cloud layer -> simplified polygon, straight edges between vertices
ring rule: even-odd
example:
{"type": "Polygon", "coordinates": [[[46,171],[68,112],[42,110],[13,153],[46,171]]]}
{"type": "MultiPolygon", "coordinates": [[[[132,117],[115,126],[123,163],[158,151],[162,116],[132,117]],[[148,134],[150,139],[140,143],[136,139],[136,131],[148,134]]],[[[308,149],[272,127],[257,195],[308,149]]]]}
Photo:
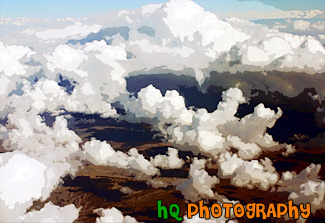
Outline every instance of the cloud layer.
{"type": "MultiPolygon", "coordinates": [[[[135,95],[127,91],[126,78],[133,75],[173,73],[177,75],[184,74],[195,78],[200,85],[209,80],[210,72],[223,73],[229,77],[247,72],[260,76],[243,76],[244,81],[254,79],[253,86],[279,91],[292,97],[306,87],[315,87],[317,94],[314,99],[322,100],[325,94],[322,82],[324,78],[325,50],[321,42],[312,36],[296,35],[238,18],[221,19],[190,0],[172,0],[164,4],[148,5],[138,9],[120,11],[114,14],[83,19],[38,20],[29,18],[9,19],[1,18],[0,57],[0,144],[4,151],[0,155],[0,183],[0,205],[1,221],[74,221],[80,212],[74,205],[59,207],[48,202],[42,209],[25,212],[32,206],[34,201],[45,201],[66,175],[73,176],[88,162],[98,166],[107,166],[126,171],[156,188],[169,186],[156,179],[162,169],[182,169],[185,161],[178,156],[178,150],[190,151],[193,157],[187,179],[175,187],[182,192],[185,199],[195,201],[201,198],[215,199],[223,202],[227,199],[214,192],[213,187],[222,179],[229,179],[233,186],[268,190],[276,185],[279,191],[290,191],[289,198],[296,202],[311,201],[313,210],[324,208],[324,182],[317,179],[319,166],[312,165],[297,175],[288,171],[280,176],[269,158],[259,159],[262,153],[268,151],[276,152],[285,147],[287,155],[295,150],[291,145],[281,145],[267,132],[282,115],[281,107],[275,111],[259,103],[251,113],[239,118],[237,114],[240,105],[249,101],[241,83],[220,83],[227,87],[215,111],[210,112],[202,108],[186,107],[185,99],[177,90],[168,90],[163,94],[152,85],[145,86],[135,95]],[[84,141],[68,127],[67,113],[97,114],[104,118],[114,118],[134,123],[148,123],[165,140],[176,148],[168,148],[167,154],[147,158],[134,147],[125,153],[113,148],[108,142],[95,139],[84,141]],[[205,169],[207,159],[215,161],[219,169],[218,176],[211,176],[205,169]],[[50,125],[44,118],[43,113],[49,113],[55,119],[50,125]],[[271,72],[281,72],[283,79],[279,79],[271,72]]],[[[122,214],[118,209],[98,209],[97,223],[112,220],[127,222],[137,222],[134,218],[122,214]]],[[[296,20],[291,25],[296,31],[311,31],[322,28],[324,24],[296,20]]]]}

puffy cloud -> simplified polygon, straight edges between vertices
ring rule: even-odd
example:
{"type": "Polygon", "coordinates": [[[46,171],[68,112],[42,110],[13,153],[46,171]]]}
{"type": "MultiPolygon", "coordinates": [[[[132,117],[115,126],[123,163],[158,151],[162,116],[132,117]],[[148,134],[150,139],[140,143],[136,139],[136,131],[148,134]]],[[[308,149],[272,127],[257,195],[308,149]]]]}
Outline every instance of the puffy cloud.
{"type": "Polygon", "coordinates": [[[130,115],[133,114],[137,118],[141,119],[142,118],[153,119],[154,117],[158,117],[158,119],[163,121],[168,122],[174,121],[178,123],[185,123],[183,124],[191,123],[192,121],[193,112],[189,111],[185,106],[185,102],[183,97],[175,90],[169,91],[166,92],[165,96],[162,96],[161,91],[157,89],[151,85],[150,85],[145,88],[141,89],[138,94],[138,98],[132,98],[124,103],[125,108],[131,112],[130,115]]]}
{"type": "MultiPolygon", "coordinates": [[[[74,132],[68,129],[66,120],[61,116],[56,117],[52,127],[48,127],[43,121],[42,118],[34,113],[35,114],[29,114],[23,118],[16,114],[11,114],[8,116],[10,128],[3,132],[2,133],[4,137],[3,145],[8,150],[18,150],[27,154],[31,157],[41,161],[49,167],[49,172],[53,172],[59,174],[61,174],[68,170],[72,173],[75,171],[74,166],[73,154],[77,152],[79,148],[78,144],[81,140],[74,132]],[[67,161],[62,164],[61,161],[67,161]],[[52,154],[51,158],[48,154],[52,154]]],[[[55,182],[56,177],[50,177],[55,182]]],[[[61,175],[55,175],[59,177],[61,175]]]]}
{"type": "Polygon", "coordinates": [[[68,129],[66,120],[61,116],[56,117],[52,127],[46,125],[35,109],[30,109],[27,113],[25,104],[21,104],[21,107],[16,106],[16,110],[7,116],[9,122],[4,126],[0,126],[0,132],[2,140],[2,145],[7,152],[1,153],[0,160],[0,170],[1,183],[0,193],[2,198],[0,204],[1,213],[7,213],[1,216],[3,221],[20,221],[19,218],[23,218],[27,209],[32,205],[34,200],[45,200],[61,181],[62,177],[68,174],[74,175],[81,163],[74,158],[78,155],[80,138],[72,131],[68,129]]]}
{"type": "Polygon", "coordinates": [[[150,175],[154,175],[159,174],[159,170],[154,167],[149,161],[145,159],[143,155],[138,153],[138,150],[134,148],[132,148],[128,153],[130,157],[128,161],[131,169],[135,169],[145,173],[145,174],[150,175]]]}
{"type": "MultiPolygon", "coordinates": [[[[220,127],[220,131],[225,135],[232,135],[237,136],[243,140],[243,142],[250,143],[256,143],[261,146],[266,147],[271,147],[278,144],[274,142],[272,136],[266,133],[267,128],[272,128],[277,120],[282,116],[282,111],[279,107],[277,114],[272,110],[268,108],[265,108],[263,104],[258,104],[254,109],[254,113],[247,115],[240,119],[235,119],[231,121],[220,127]]],[[[255,150],[259,148],[255,147],[255,150]]]]}
{"type": "Polygon", "coordinates": [[[237,27],[242,31],[248,33],[255,33],[251,38],[236,45],[237,50],[230,54],[230,61],[238,60],[242,63],[231,68],[226,68],[232,70],[237,66],[245,70],[254,70],[266,71],[270,70],[289,71],[316,73],[321,71],[323,66],[323,62],[324,48],[318,40],[310,36],[299,36],[278,31],[274,29],[270,29],[265,26],[242,20],[233,18],[229,19],[227,19],[232,25],[237,27]],[[242,65],[248,65],[251,67],[246,67],[242,65]],[[256,30],[259,26],[259,30],[257,33],[256,30]],[[310,61],[310,57],[315,58],[310,61]],[[308,47],[309,43],[312,48],[308,47]],[[263,68],[262,70],[258,67],[263,68]]]}
{"type": "Polygon", "coordinates": [[[162,181],[158,179],[154,178],[155,179],[149,179],[151,180],[147,181],[147,184],[153,187],[154,188],[166,188],[170,185],[169,184],[162,181]]]}
{"type": "Polygon", "coordinates": [[[278,145],[268,133],[266,133],[267,128],[272,128],[277,119],[281,117],[282,112],[279,108],[277,113],[261,104],[255,107],[254,112],[240,119],[235,116],[236,115],[239,104],[244,103],[245,99],[240,89],[236,88],[231,88],[223,92],[222,96],[223,100],[218,105],[217,109],[213,112],[209,113],[204,109],[193,110],[185,108],[184,98],[175,91],[167,91],[164,97],[159,90],[150,85],[138,92],[138,98],[133,97],[123,104],[128,112],[126,119],[133,122],[144,121],[153,125],[171,142],[179,145],[181,150],[190,150],[196,154],[200,152],[213,157],[225,152],[231,148],[237,149],[240,157],[246,159],[252,159],[257,156],[265,149],[273,147],[278,145]]]}
{"type": "Polygon", "coordinates": [[[54,205],[50,202],[51,203],[46,203],[44,207],[41,210],[28,212],[22,219],[22,221],[27,222],[74,222],[78,217],[79,213],[79,209],[78,209],[72,204],[61,207],[54,205]]]}
{"type": "Polygon", "coordinates": [[[26,65],[22,64],[20,61],[24,56],[28,57],[33,54],[33,51],[29,48],[28,47],[12,45],[13,46],[7,46],[3,43],[0,40],[0,72],[3,72],[6,76],[10,77],[15,74],[18,75],[25,75],[26,73],[26,65]]]}
{"type": "Polygon", "coordinates": [[[282,178],[279,182],[280,187],[278,189],[279,192],[286,191],[290,192],[288,199],[293,201],[295,204],[306,203],[311,203],[311,209],[312,213],[319,209],[325,209],[324,201],[325,197],[325,182],[318,179],[318,174],[321,168],[321,165],[310,164],[309,166],[298,174],[294,172],[287,171],[282,174],[282,178]]]}
{"type": "Polygon", "coordinates": [[[100,165],[111,166],[126,169],[133,169],[150,176],[153,175],[160,173],[149,161],[144,158],[144,156],[138,153],[137,149],[133,148],[126,154],[120,151],[115,151],[107,142],[103,141],[102,142],[98,140],[93,139],[85,143],[83,147],[84,153],[84,159],[87,160],[96,165],[100,165]]]}
{"type": "Polygon", "coordinates": [[[191,48],[185,46],[183,47],[175,47],[171,48],[167,47],[162,47],[158,45],[149,44],[151,43],[148,40],[144,39],[142,40],[130,41],[130,45],[134,45],[139,47],[140,48],[142,52],[147,53],[153,54],[154,53],[160,53],[169,54],[173,56],[179,56],[185,58],[195,53],[195,51],[191,48]]]}
{"type": "Polygon", "coordinates": [[[113,68],[113,69],[110,74],[110,79],[111,77],[112,81],[116,81],[120,84],[125,84],[125,81],[123,77],[124,76],[126,71],[117,61],[122,61],[127,59],[127,54],[123,46],[114,46],[106,45],[105,41],[101,40],[103,41],[94,41],[90,43],[86,43],[86,47],[84,49],[85,52],[89,53],[93,52],[95,53],[95,57],[101,61],[103,63],[108,65],[113,68]]]}
{"type": "Polygon", "coordinates": [[[174,148],[169,147],[167,153],[167,155],[157,155],[153,158],[151,157],[150,161],[155,167],[159,167],[169,169],[175,169],[180,168],[184,165],[184,161],[178,157],[178,150],[174,148]]]}
{"type": "Polygon", "coordinates": [[[182,42],[187,37],[189,42],[194,40],[194,33],[199,33],[202,37],[202,46],[205,47],[213,42],[212,50],[218,53],[229,50],[236,42],[244,40],[250,36],[236,30],[232,26],[225,22],[218,19],[216,15],[210,12],[205,11],[203,8],[189,0],[183,0],[179,1],[173,0],[166,4],[164,9],[167,15],[163,20],[169,28],[174,37],[179,37],[182,42]]]}
{"type": "Polygon", "coordinates": [[[180,190],[184,196],[186,200],[197,201],[201,199],[199,198],[212,198],[218,196],[218,195],[213,192],[211,188],[214,185],[220,182],[220,181],[216,176],[212,176],[212,177],[204,170],[206,161],[207,160],[201,159],[200,160],[195,157],[192,164],[191,163],[189,174],[189,179],[186,180],[181,184],[176,187],[176,189],[180,190]]]}
{"type": "Polygon", "coordinates": [[[284,39],[280,37],[271,37],[264,39],[264,40],[260,46],[249,46],[248,45],[247,50],[244,51],[242,59],[242,63],[245,64],[253,65],[262,66],[268,65],[270,62],[275,60],[285,55],[286,54],[293,54],[293,52],[290,43],[288,42],[284,39]]]}
{"type": "Polygon", "coordinates": [[[104,141],[102,142],[98,140],[92,139],[94,140],[88,141],[83,145],[83,147],[85,159],[96,165],[106,165],[112,163],[111,165],[114,165],[120,167],[126,167],[128,163],[127,162],[127,155],[119,151],[116,151],[111,147],[112,146],[104,141]]]}
{"type": "Polygon", "coordinates": [[[93,33],[97,32],[101,29],[101,25],[93,24],[95,25],[82,25],[82,23],[78,22],[77,21],[74,25],[68,26],[62,29],[50,29],[42,31],[39,31],[35,33],[39,38],[43,40],[56,39],[62,39],[73,36],[84,36],[90,34],[88,33],[93,33]]]}
{"type": "Polygon", "coordinates": [[[2,103],[0,103],[0,116],[1,118],[5,117],[10,109],[8,107],[9,102],[10,104],[10,99],[9,101],[8,96],[16,87],[16,81],[17,77],[12,77],[10,78],[8,77],[4,74],[0,74],[0,99],[2,103]]]}
{"type": "Polygon", "coordinates": [[[77,49],[75,49],[67,45],[59,45],[51,55],[47,55],[46,57],[48,61],[47,65],[49,69],[49,70],[53,72],[55,68],[70,71],[74,71],[75,73],[81,77],[86,77],[88,76],[87,72],[77,68],[81,65],[81,63],[87,59],[87,57],[81,50],[77,49]]]}
{"type": "Polygon", "coordinates": [[[218,175],[223,178],[228,178],[232,176],[238,167],[242,165],[244,162],[245,161],[237,157],[237,154],[232,155],[228,152],[229,153],[221,154],[219,159],[218,162],[220,168],[218,172],[218,175]]]}
{"type": "Polygon", "coordinates": [[[311,20],[309,19],[296,19],[264,20],[258,20],[257,23],[270,28],[273,29],[279,30],[279,31],[293,34],[302,36],[312,36],[316,38],[318,40],[324,45],[324,38],[322,38],[323,32],[325,26],[325,22],[320,18],[315,18],[311,20]]]}
{"type": "Polygon", "coordinates": [[[263,190],[267,190],[278,181],[278,175],[275,170],[275,169],[272,165],[272,161],[271,161],[267,158],[264,159],[266,160],[261,160],[261,164],[256,160],[248,161],[250,162],[245,162],[235,170],[233,177],[231,179],[232,184],[239,187],[246,187],[250,189],[251,189],[256,186],[261,189],[263,190]]]}
{"type": "Polygon", "coordinates": [[[245,161],[237,157],[237,155],[235,154],[231,156],[229,153],[226,153],[221,155],[218,161],[219,167],[218,175],[224,178],[230,178],[232,184],[238,187],[246,187],[250,189],[257,187],[262,190],[267,190],[278,182],[279,178],[278,174],[275,169],[272,165],[272,161],[266,157],[264,160],[259,160],[245,161]]]}
{"type": "Polygon", "coordinates": [[[123,216],[122,212],[117,209],[114,207],[106,209],[101,208],[95,210],[95,213],[97,213],[101,216],[97,218],[96,219],[96,223],[113,223],[117,222],[124,223],[135,223],[137,222],[136,219],[130,216],[123,216]]]}
{"type": "Polygon", "coordinates": [[[311,24],[311,29],[315,29],[321,31],[323,31],[325,27],[325,21],[321,20],[322,21],[317,21],[311,24]]]}
{"type": "MultiPolygon", "coordinates": [[[[70,18],[66,20],[48,21],[29,20],[24,29],[15,29],[11,32],[6,33],[2,40],[6,44],[18,44],[33,47],[36,54],[33,58],[37,58],[41,68],[45,69],[45,76],[53,79],[54,74],[61,73],[79,83],[86,77],[93,87],[111,99],[118,97],[120,93],[124,93],[126,84],[124,78],[129,75],[146,74],[159,74],[169,72],[194,76],[201,85],[212,71],[236,73],[246,71],[262,72],[276,70],[286,72],[304,72],[312,74],[322,72],[324,65],[324,47],[312,37],[292,35],[262,26],[252,22],[233,18],[222,20],[212,13],[207,11],[192,1],[187,0],[171,1],[163,4],[144,6],[143,8],[120,12],[103,17],[97,16],[87,20],[70,18]],[[45,41],[35,41],[34,35],[38,34],[47,39],[50,32],[52,37],[74,36],[78,33],[85,35],[89,32],[93,32],[73,47],[73,40],[66,44],[66,39],[50,39],[45,41]],[[154,35],[141,31],[141,26],[154,31],[154,35]],[[42,22],[53,28],[44,31],[42,22]],[[104,83],[97,83],[99,76],[104,83]],[[100,26],[109,28],[99,30],[100,26]],[[33,24],[40,27],[35,28],[33,24]]],[[[312,27],[322,27],[321,23],[314,23],[312,27]]],[[[24,73],[21,66],[12,66],[20,69],[18,73],[24,73]]],[[[278,87],[279,91],[286,93],[282,88],[278,87]]],[[[267,83],[272,88],[275,83],[267,83]]]]}
{"type": "Polygon", "coordinates": [[[4,203],[8,208],[13,209],[16,203],[20,205],[30,201],[31,198],[35,200],[41,198],[42,190],[46,183],[45,174],[46,166],[40,162],[25,155],[20,153],[13,153],[13,154],[5,154],[2,158],[1,166],[0,171],[1,180],[2,184],[0,186],[0,196],[4,203]],[[20,187],[24,184],[24,189],[20,187]],[[11,155],[11,157],[7,156],[11,155]]]}
{"type": "Polygon", "coordinates": [[[228,135],[227,137],[227,141],[231,147],[237,149],[238,151],[238,156],[245,159],[248,159],[252,157],[255,157],[260,154],[261,150],[261,149],[257,144],[253,143],[247,143],[243,142],[240,138],[236,136],[228,135]]]}
{"type": "Polygon", "coordinates": [[[294,20],[293,27],[297,30],[307,30],[309,29],[311,24],[309,24],[311,23],[305,20],[296,20],[295,22],[294,20]]]}
{"type": "Polygon", "coordinates": [[[133,192],[135,191],[128,187],[121,187],[120,191],[125,194],[129,194],[133,192]]]}
{"type": "Polygon", "coordinates": [[[263,19],[265,20],[270,19],[299,19],[299,18],[303,19],[318,18],[322,18],[323,14],[325,13],[321,10],[308,10],[304,11],[298,10],[282,10],[266,12],[266,11],[261,12],[251,10],[253,11],[246,11],[245,13],[241,12],[229,12],[225,14],[220,13],[220,17],[224,18],[225,17],[237,17],[243,19],[252,20],[256,20],[263,19]]]}

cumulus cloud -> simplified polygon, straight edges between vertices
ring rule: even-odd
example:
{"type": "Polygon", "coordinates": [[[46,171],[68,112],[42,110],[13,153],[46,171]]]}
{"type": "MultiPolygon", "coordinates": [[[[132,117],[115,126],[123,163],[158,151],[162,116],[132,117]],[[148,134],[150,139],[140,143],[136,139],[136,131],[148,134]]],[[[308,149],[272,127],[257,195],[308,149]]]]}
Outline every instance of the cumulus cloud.
{"type": "Polygon", "coordinates": [[[159,173],[159,170],[152,165],[147,159],[145,159],[143,155],[139,154],[136,148],[129,149],[128,155],[120,151],[115,151],[107,142],[103,141],[102,142],[98,140],[93,139],[85,143],[83,147],[84,153],[84,159],[89,161],[96,165],[100,165],[111,166],[126,169],[133,169],[150,176],[154,175],[159,173]]]}
{"type": "Polygon", "coordinates": [[[297,30],[307,30],[309,29],[311,24],[310,23],[310,22],[303,20],[296,20],[295,22],[294,20],[293,27],[297,30]]]}
{"type": "Polygon", "coordinates": [[[229,50],[236,42],[241,41],[248,38],[249,36],[245,34],[238,31],[228,24],[220,20],[212,13],[206,11],[198,5],[192,3],[192,1],[184,0],[179,1],[171,1],[167,3],[166,2],[165,11],[167,15],[163,20],[169,28],[174,37],[179,37],[182,43],[186,37],[190,41],[194,41],[194,33],[198,33],[202,35],[202,46],[205,47],[209,44],[213,43],[212,51],[220,52],[229,50]],[[229,35],[230,32],[233,35],[229,35]]]}
{"type": "Polygon", "coordinates": [[[306,71],[306,69],[313,70],[320,73],[322,69],[322,59],[316,59],[316,61],[312,61],[300,53],[304,52],[307,54],[314,55],[318,54],[319,56],[324,55],[324,48],[319,41],[310,36],[299,36],[281,32],[277,30],[271,30],[261,25],[233,18],[229,19],[227,19],[232,25],[236,26],[244,32],[248,31],[253,32],[259,26],[260,28],[258,33],[251,38],[243,42],[238,44],[237,49],[238,47],[240,57],[235,58],[241,61],[243,65],[248,65],[255,66],[254,70],[258,69],[258,67],[263,67],[264,70],[274,69],[275,66],[277,70],[284,71],[306,71]],[[301,58],[296,58],[297,54],[303,57],[301,58]],[[263,36],[261,40],[257,40],[262,36],[263,36]],[[274,66],[272,69],[270,65],[274,66]]]}
{"type": "Polygon", "coordinates": [[[151,180],[147,181],[147,184],[153,187],[154,188],[166,188],[170,185],[169,184],[164,182],[161,180],[155,178],[153,179],[149,179],[151,180]]]}
{"type": "Polygon", "coordinates": [[[298,174],[294,172],[287,171],[282,174],[282,178],[279,182],[280,187],[278,189],[279,192],[286,191],[290,192],[288,200],[293,200],[294,204],[307,203],[311,203],[311,210],[314,214],[314,212],[319,209],[325,209],[324,201],[325,197],[325,182],[320,180],[318,174],[321,168],[320,164],[314,165],[316,164],[310,164],[307,168],[303,170],[298,174]]]}
{"type": "MultiPolygon", "coordinates": [[[[74,175],[81,163],[73,158],[78,154],[80,138],[72,131],[68,129],[66,120],[62,116],[57,117],[52,127],[47,127],[40,117],[34,112],[20,114],[17,112],[8,116],[9,124],[1,127],[1,136],[4,148],[9,151],[14,151],[1,154],[0,171],[1,182],[8,182],[0,186],[1,201],[0,204],[1,213],[6,213],[1,216],[4,221],[20,221],[16,219],[23,218],[27,208],[29,208],[35,200],[45,200],[61,181],[61,178],[68,174],[74,175]]],[[[78,211],[71,213],[73,216],[78,215],[78,211]]],[[[44,216],[38,213],[36,215],[44,216]]]]}
{"type": "Polygon", "coordinates": [[[278,181],[278,175],[275,170],[276,169],[272,166],[272,162],[267,158],[264,159],[266,160],[261,160],[261,164],[257,160],[253,160],[249,162],[245,162],[235,170],[233,177],[231,179],[232,184],[239,187],[247,187],[251,189],[255,186],[256,186],[263,190],[267,190],[278,181]]]}
{"type": "Polygon", "coordinates": [[[226,154],[221,154],[218,163],[220,168],[218,172],[218,175],[223,178],[228,178],[232,176],[239,166],[240,168],[244,162],[245,161],[237,157],[237,154],[232,155],[232,157],[230,153],[224,153],[226,154]]]}
{"type": "MultiPolygon", "coordinates": [[[[88,83],[84,83],[75,87],[73,92],[71,94],[67,93],[63,87],[53,80],[43,79],[32,85],[26,79],[21,83],[23,92],[22,95],[13,94],[8,97],[10,90],[14,90],[15,78],[9,80],[7,92],[2,95],[7,102],[6,110],[3,110],[3,116],[7,115],[11,108],[18,106],[22,107],[21,110],[25,109],[26,112],[30,107],[41,113],[47,111],[57,113],[64,111],[91,113],[97,113],[105,117],[113,116],[116,115],[116,111],[109,102],[111,100],[97,100],[102,97],[99,92],[94,92],[94,88],[88,83]]],[[[7,78],[3,77],[6,82],[7,78]]]]}
{"type": "MultiPolygon", "coordinates": [[[[187,74],[195,77],[202,84],[211,71],[236,73],[244,70],[253,71],[268,71],[277,70],[287,72],[291,71],[304,72],[312,74],[323,71],[324,48],[318,41],[311,37],[292,35],[264,27],[248,21],[239,19],[231,19],[221,20],[214,14],[204,9],[192,1],[188,0],[173,0],[164,4],[152,5],[137,9],[127,11],[123,10],[115,14],[104,17],[96,17],[87,20],[87,24],[83,24],[82,20],[55,21],[66,26],[36,32],[35,36],[39,35],[43,39],[49,37],[48,33],[55,33],[50,37],[71,37],[80,32],[84,37],[88,32],[93,32],[73,47],[65,41],[45,42],[36,41],[27,43],[37,50],[36,55],[41,63],[50,73],[63,71],[84,77],[90,77],[104,69],[110,71],[113,81],[117,79],[123,90],[124,76],[149,73],[154,74],[169,72],[177,74],[187,74]],[[84,45],[96,45],[99,40],[102,46],[96,48],[97,53],[91,52],[84,45]],[[122,48],[121,54],[123,59],[119,56],[115,60],[110,52],[115,52],[118,47],[122,48]],[[97,60],[101,62],[100,68],[92,71],[87,68],[93,68],[99,64],[97,60]],[[152,32],[144,31],[140,27],[144,27],[152,32]],[[45,48],[47,44],[52,46],[49,48],[45,48]],[[124,57],[123,52],[130,57],[124,57]],[[108,27],[100,30],[100,27],[108,27]]],[[[32,29],[26,29],[16,33],[31,40],[32,29]]],[[[6,44],[14,44],[10,38],[3,38],[6,44]]],[[[105,74],[102,78],[109,78],[105,74]]]]}
{"type": "Polygon", "coordinates": [[[18,75],[25,75],[26,73],[26,65],[23,64],[19,61],[25,56],[27,57],[33,54],[33,52],[30,48],[22,46],[18,46],[14,45],[8,46],[1,42],[0,43],[0,72],[3,72],[6,76],[10,77],[15,74],[18,75]]]}
{"type": "Polygon", "coordinates": [[[150,161],[155,167],[159,167],[167,169],[175,169],[180,168],[184,165],[184,161],[178,157],[178,150],[174,148],[169,147],[167,153],[167,155],[157,155],[153,158],[151,157],[150,161]]]}
{"type": "Polygon", "coordinates": [[[252,10],[244,13],[240,12],[229,12],[225,14],[221,13],[219,13],[219,14],[221,18],[228,17],[237,17],[243,19],[251,20],[266,19],[306,19],[317,18],[321,18],[324,16],[324,12],[321,10],[316,10],[318,9],[314,10],[307,10],[303,11],[299,10],[282,10],[266,12],[266,11],[261,12],[252,10]]]}
{"type": "Polygon", "coordinates": [[[136,219],[130,216],[123,216],[122,212],[115,208],[115,207],[111,207],[113,208],[103,209],[104,208],[96,209],[94,212],[100,215],[100,217],[96,218],[96,223],[113,223],[117,222],[124,223],[135,223],[137,222],[136,219]]]}
{"type": "Polygon", "coordinates": [[[49,69],[49,70],[53,72],[55,68],[56,68],[69,71],[73,71],[78,75],[81,77],[86,77],[87,73],[86,72],[79,69],[77,69],[80,65],[81,63],[87,59],[87,57],[81,50],[77,49],[75,49],[66,45],[58,45],[52,55],[47,56],[47,61],[48,61],[47,65],[49,69]]]}
{"type": "Polygon", "coordinates": [[[0,195],[5,205],[12,209],[16,203],[20,204],[24,204],[32,199],[37,199],[41,198],[42,192],[43,187],[45,187],[46,180],[45,179],[45,174],[46,166],[38,161],[27,156],[22,154],[17,153],[15,154],[9,154],[13,156],[8,159],[7,157],[2,157],[2,159],[7,158],[8,161],[2,160],[2,166],[0,169],[1,182],[9,182],[6,184],[1,183],[0,189],[1,193],[0,195]],[[24,190],[21,189],[21,184],[25,185],[24,190]],[[26,193],[27,190],[30,193],[26,193]]]}
{"type": "Polygon", "coordinates": [[[214,185],[220,182],[220,180],[215,176],[211,176],[204,170],[206,161],[207,160],[201,159],[200,160],[195,157],[190,167],[189,175],[189,179],[185,180],[182,184],[179,185],[175,188],[181,191],[186,200],[189,200],[194,202],[200,200],[200,198],[212,198],[220,196],[216,193],[214,193],[211,188],[214,185]]]}
{"type": "Polygon", "coordinates": [[[46,203],[44,207],[41,210],[37,211],[32,211],[27,213],[21,221],[28,222],[73,222],[78,218],[79,210],[72,204],[61,207],[54,205],[50,202],[51,203],[46,203]]]}
{"type": "Polygon", "coordinates": [[[236,88],[231,88],[223,92],[222,96],[223,100],[218,105],[217,109],[213,112],[209,113],[204,109],[193,110],[185,108],[184,98],[176,91],[167,91],[164,97],[159,90],[150,85],[138,92],[138,98],[133,97],[125,103],[125,107],[128,112],[127,116],[127,120],[132,121],[143,121],[154,125],[169,141],[178,145],[181,150],[189,150],[196,154],[200,152],[213,157],[225,152],[231,148],[237,149],[240,157],[244,159],[252,159],[258,156],[262,151],[278,145],[268,133],[266,133],[267,128],[272,128],[277,119],[281,117],[282,112],[279,108],[277,113],[261,104],[255,107],[254,112],[240,119],[235,116],[236,115],[239,104],[244,103],[245,99],[240,89],[236,88]]]}
{"type": "Polygon", "coordinates": [[[245,161],[237,157],[237,155],[235,154],[231,156],[229,153],[226,153],[221,155],[218,161],[219,167],[218,175],[224,178],[230,178],[232,184],[238,187],[246,187],[250,189],[257,187],[262,190],[267,190],[278,182],[279,178],[278,174],[275,169],[272,165],[272,161],[266,157],[264,160],[259,160],[245,161]]]}
{"type": "Polygon", "coordinates": [[[304,19],[279,19],[275,20],[269,19],[258,20],[257,23],[267,27],[271,29],[275,29],[284,32],[302,36],[312,36],[322,43],[323,46],[324,44],[324,38],[322,38],[323,32],[325,25],[325,23],[321,17],[320,18],[308,19],[302,18],[304,19]]]}

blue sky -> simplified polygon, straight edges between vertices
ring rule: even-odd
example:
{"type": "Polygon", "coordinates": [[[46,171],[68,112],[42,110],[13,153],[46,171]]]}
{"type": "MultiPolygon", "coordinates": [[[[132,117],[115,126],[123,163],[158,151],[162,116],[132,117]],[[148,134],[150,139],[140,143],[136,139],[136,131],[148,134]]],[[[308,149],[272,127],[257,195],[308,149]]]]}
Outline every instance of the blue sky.
{"type": "MultiPolygon", "coordinates": [[[[0,17],[26,17],[45,18],[68,17],[83,17],[95,14],[101,14],[116,10],[136,8],[146,4],[155,3],[162,3],[168,0],[89,0],[0,0],[0,17]]],[[[234,11],[238,12],[253,11],[264,11],[287,10],[291,10],[295,9],[302,10],[316,9],[325,10],[325,0],[247,0],[194,0],[200,5],[206,9],[213,12],[227,12],[234,11]]]]}

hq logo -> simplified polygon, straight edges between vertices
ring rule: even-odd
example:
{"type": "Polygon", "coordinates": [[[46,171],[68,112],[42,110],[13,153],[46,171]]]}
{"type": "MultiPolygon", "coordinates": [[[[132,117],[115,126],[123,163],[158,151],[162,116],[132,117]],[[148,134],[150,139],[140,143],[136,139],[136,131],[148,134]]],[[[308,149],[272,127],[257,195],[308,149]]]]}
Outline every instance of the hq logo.
{"type": "MultiPolygon", "coordinates": [[[[213,219],[218,218],[224,213],[224,218],[231,218],[231,211],[236,218],[242,218],[245,214],[248,219],[257,218],[261,218],[264,220],[270,217],[281,219],[283,216],[287,216],[290,218],[299,219],[299,217],[306,219],[310,216],[311,211],[311,207],[310,203],[294,205],[292,200],[289,200],[287,204],[281,203],[271,203],[266,206],[262,203],[249,203],[245,205],[238,203],[223,203],[221,204],[217,203],[213,204],[210,208],[204,205],[204,201],[200,199],[199,205],[192,203],[187,204],[187,218],[190,219],[195,215],[199,214],[199,218],[210,219],[210,215],[213,219]]],[[[178,221],[183,221],[183,218],[179,216],[180,212],[180,208],[178,204],[171,204],[168,209],[166,206],[162,205],[162,201],[158,199],[157,204],[158,218],[166,219],[170,216],[174,218],[178,221]]]]}
{"type": "Polygon", "coordinates": [[[168,219],[168,212],[170,216],[174,218],[178,221],[182,221],[183,219],[183,218],[179,216],[180,210],[180,208],[178,204],[174,204],[174,203],[169,206],[169,208],[165,207],[167,206],[162,205],[162,201],[158,199],[157,204],[158,218],[168,219]]]}

